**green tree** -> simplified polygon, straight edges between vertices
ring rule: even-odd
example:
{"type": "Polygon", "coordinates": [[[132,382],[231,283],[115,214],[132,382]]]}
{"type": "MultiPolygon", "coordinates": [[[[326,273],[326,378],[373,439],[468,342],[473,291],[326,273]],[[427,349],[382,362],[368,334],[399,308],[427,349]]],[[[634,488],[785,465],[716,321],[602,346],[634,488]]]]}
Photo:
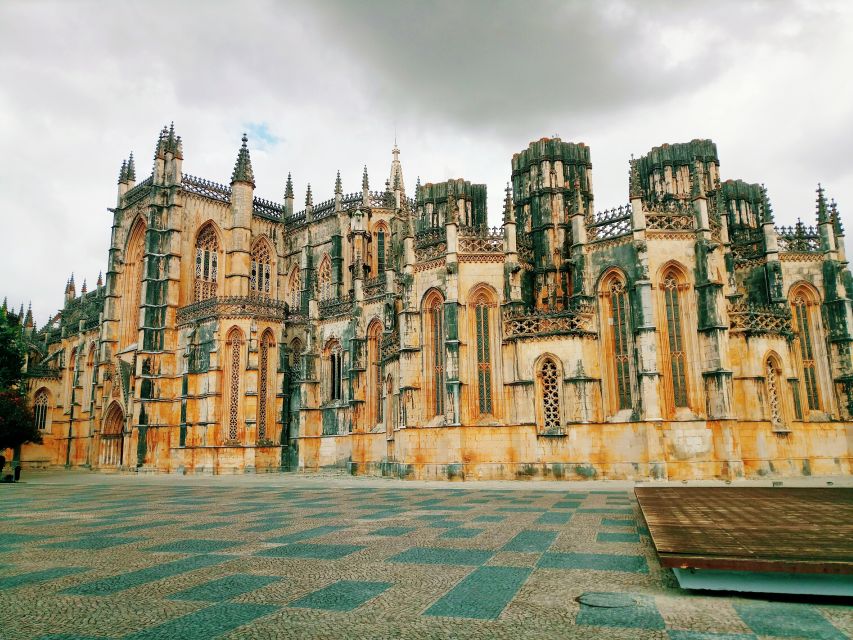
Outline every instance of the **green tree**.
{"type": "Polygon", "coordinates": [[[16,315],[0,309],[0,451],[10,448],[16,450],[24,443],[42,443],[41,435],[35,425],[33,415],[26,397],[26,385],[22,383],[22,368],[24,361],[24,341],[20,318],[16,315]]]}

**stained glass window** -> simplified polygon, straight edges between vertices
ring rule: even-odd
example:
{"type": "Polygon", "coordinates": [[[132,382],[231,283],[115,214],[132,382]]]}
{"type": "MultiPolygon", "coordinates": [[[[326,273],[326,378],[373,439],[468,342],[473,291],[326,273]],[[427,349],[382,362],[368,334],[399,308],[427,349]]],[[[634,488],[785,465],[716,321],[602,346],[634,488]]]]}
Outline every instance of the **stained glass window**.
{"type": "Polygon", "coordinates": [[[377,233],[377,275],[382,274],[385,270],[385,263],[386,259],[385,248],[385,231],[381,228],[377,233]]]}
{"type": "Polygon", "coordinates": [[[477,375],[479,410],[482,415],[492,413],[492,372],[490,336],[490,304],[481,296],[474,304],[476,329],[477,365],[477,375]]]}
{"type": "Polygon", "coordinates": [[[619,410],[630,409],[632,405],[631,398],[629,328],[629,318],[628,295],[623,281],[614,278],[609,287],[610,305],[610,319],[613,342],[613,351],[612,356],[615,375],[617,401],[619,410]]]}
{"type": "Polygon", "coordinates": [[[820,410],[820,399],[818,389],[816,361],[814,355],[814,332],[810,316],[811,307],[802,295],[798,295],[793,300],[793,312],[799,339],[801,360],[806,393],[807,405],[810,410],[820,410]]]}
{"type": "Polygon", "coordinates": [[[424,304],[425,358],[425,373],[429,381],[430,401],[433,416],[442,415],[445,409],[444,405],[445,391],[445,353],[443,319],[443,300],[439,295],[434,293],[424,304]]]}
{"type": "Polygon", "coordinates": [[[686,375],[686,355],[683,336],[680,297],[680,285],[674,273],[670,272],[664,277],[662,289],[664,294],[665,302],[667,341],[672,390],[672,399],[675,407],[684,407],[688,406],[686,375]]]}
{"type": "Polygon", "coordinates": [[[251,290],[255,293],[265,296],[269,296],[271,291],[271,260],[269,247],[267,243],[262,240],[256,243],[251,255],[251,290]]]}
{"type": "Polygon", "coordinates": [[[212,226],[207,224],[199,233],[196,243],[196,251],[194,301],[199,301],[217,296],[218,262],[218,238],[212,226]]]}
{"type": "Polygon", "coordinates": [[[267,331],[261,340],[259,361],[258,403],[257,420],[258,440],[266,440],[268,436],[267,429],[268,416],[272,414],[268,411],[270,384],[270,352],[274,347],[274,341],[271,335],[267,331]]]}

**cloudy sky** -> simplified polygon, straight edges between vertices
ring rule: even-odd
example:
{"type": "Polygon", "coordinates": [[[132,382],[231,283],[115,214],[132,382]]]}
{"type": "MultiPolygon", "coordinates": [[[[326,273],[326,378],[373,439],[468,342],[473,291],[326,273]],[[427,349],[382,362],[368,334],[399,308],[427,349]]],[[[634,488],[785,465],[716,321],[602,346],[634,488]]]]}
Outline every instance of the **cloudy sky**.
{"type": "Polygon", "coordinates": [[[292,170],[299,203],[310,181],[317,201],[331,197],[336,169],[341,169],[345,192],[359,189],[362,165],[368,164],[372,189],[383,187],[396,131],[409,191],[418,175],[426,182],[457,176],[489,184],[491,222],[497,224],[512,153],[550,134],[591,145],[597,209],[609,208],[627,201],[627,159],[659,144],[708,137],[718,144],[723,177],[765,182],[780,223],[813,218],[816,182],[823,182],[853,229],[853,3],[766,1],[471,1],[189,2],[0,0],[0,212],[4,239],[0,260],[1,292],[16,306],[31,300],[39,325],[62,304],[64,284],[72,271],[79,288],[84,278],[92,284],[105,266],[119,165],[133,150],[140,180],[149,174],[158,129],[172,120],[184,141],[184,172],[221,182],[229,180],[242,131],[248,131],[259,196],[281,201],[287,172],[292,170]]]}

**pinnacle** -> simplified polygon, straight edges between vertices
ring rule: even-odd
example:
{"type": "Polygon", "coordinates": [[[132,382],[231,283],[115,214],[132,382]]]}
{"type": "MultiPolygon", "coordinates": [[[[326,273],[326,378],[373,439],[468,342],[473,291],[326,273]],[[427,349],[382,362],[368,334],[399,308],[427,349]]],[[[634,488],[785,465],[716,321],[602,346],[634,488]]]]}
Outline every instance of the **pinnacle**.
{"type": "Polygon", "coordinates": [[[103,282],[102,273],[103,272],[99,271],[98,280],[97,278],[96,286],[100,288],[101,287],[103,286],[103,282]]]}
{"type": "Polygon", "coordinates": [[[81,294],[83,294],[87,293],[87,283],[85,277],[83,283],[81,290],[81,294]]]}
{"type": "Polygon", "coordinates": [[[127,180],[127,161],[123,159],[121,166],[118,181],[119,184],[125,183],[127,180]]]}
{"type": "Polygon", "coordinates": [[[293,190],[293,186],[291,174],[292,173],[288,172],[287,181],[286,180],[285,199],[291,199],[294,197],[293,190]]]}
{"type": "Polygon", "coordinates": [[[818,183],[817,191],[817,217],[818,225],[827,222],[827,209],[824,189],[820,183],[818,183]]]}
{"type": "Polygon", "coordinates": [[[368,173],[366,165],[365,165],[363,170],[362,187],[363,190],[369,190],[369,182],[368,173]]]}
{"type": "Polygon", "coordinates": [[[134,160],[133,153],[131,150],[127,164],[127,179],[135,182],[136,178],[135,165],[134,160]]]}
{"type": "Polygon", "coordinates": [[[246,133],[243,133],[241,140],[242,142],[232,175],[232,184],[239,182],[244,182],[250,184],[254,189],[255,183],[249,152],[247,145],[248,139],[246,133]]]}
{"type": "Polygon", "coordinates": [[[310,183],[308,183],[305,203],[306,207],[314,205],[313,204],[313,197],[310,183]]]}
{"type": "Polygon", "coordinates": [[[339,171],[338,169],[335,184],[335,189],[334,193],[337,195],[342,193],[342,185],[340,173],[340,169],[339,171]]]}

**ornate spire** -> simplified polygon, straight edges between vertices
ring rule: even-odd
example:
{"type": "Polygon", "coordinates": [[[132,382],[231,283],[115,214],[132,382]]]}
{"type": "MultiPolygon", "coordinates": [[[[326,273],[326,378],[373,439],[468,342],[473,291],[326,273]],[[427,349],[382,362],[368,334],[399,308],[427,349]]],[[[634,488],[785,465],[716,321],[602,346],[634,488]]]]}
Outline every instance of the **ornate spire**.
{"type": "Polygon", "coordinates": [[[366,165],[365,164],[363,172],[362,185],[362,189],[366,191],[369,190],[369,184],[368,173],[366,165]]]}
{"type": "Polygon", "coordinates": [[[22,302],[20,308],[18,315],[19,321],[20,322],[24,317],[24,307],[22,302]]]}
{"type": "Polygon", "coordinates": [[[833,225],[834,235],[837,237],[844,237],[844,230],[841,222],[841,218],[837,208],[837,204],[833,198],[830,204],[830,219],[833,225]]]}
{"type": "Polygon", "coordinates": [[[88,290],[87,287],[87,282],[85,278],[84,279],[81,290],[81,295],[86,294],[88,290]]]}
{"type": "Polygon", "coordinates": [[[343,194],[342,193],[342,185],[340,173],[340,170],[338,170],[335,182],[335,187],[334,191],[335,195],[343,194]]]}
{"type": "Polygon", "coordinates": [[[99,288],[103,286],[102,272],[100,271],[99,270],[98,280],[97,278],[96,286],[99,288]]]}
{"type": "Polygon", "coordinates": [[[285,199],[292,198],[294,197],[293,188],[292,178],[290,172],[288,172],[285,191],[285,199]]]}
{"type": "Polygon", "coordinates": [[[310,183],[308,183],[305,202],[306,207],[313,206],[313,197],[310,183]]]}
{"type": "Polygon", "coordinates": [[[818,182],[817,195],[817,220],[818,224],[822,224],[828,222],[827,211],[827,205],[824,190],[821,184],[818,182]]]}
{"type": "Polygon", "coordinates": [[[390,178],[391,189],[395,191],[399,190],[401,193],[405,194],[405,189],[401,164],[399,158],[400,151],[395,142],[395,144],[392,150],[392,160],[390,178]]]}
{"type": "Polygon", "coordinates": [[[250,184],[254,189],[255,185],[254,177],[249,152],[247,145],[248,139],[245,132],[241,138],[242,144],[240,148],[232,175],[231,183],[243,182],[250,184]]]}
{"type": "Polygon", "coordinates": [[[155,157],[159,158],[163,158],[166,153],[170,153],[177,158],[182,158],[182,144],[181,137],[175,134],[174,121],[167,127],[164,126],[159,135],[158,141],[155,153],[155,157]]]}
{"type": "Polygon", "coordinates": [[[421,183],[420,178],[418,175],[417,177],[415,189],[415,199],[416,203],[419,200],[421,191],[421,183]]]}
{"type": "Polygon", "coordinates": [[[504,211],[503,210],[504,218],[504,223],[515,222],[514,210],[512,198],[512,188],[510,182],[508,182],[505,190],[504,211]]]}
{"type": "Polygon", "coordinates": [[[761,188],[761,203],[762,223],[772,223],[774,219],[772,207],[768,196],[766,187],[762,183],[761,188]]]}
{"type": "Polygon", "coordinates": [[[128,178],[127,171],[127,161],[123,160],[122,162],[118,179],[118,183],[121,184],[126,183],[128,178]]]}
{"type": "Polygon", "coordinates": [[[136,181],[135,163],[134,160],[133,153],[131,150],[127,164],[126,176],[129,181],[136,181]]]}
{"type": "Polygon", "coordinates": [[[629,161],[629,198],[642,198],[642,189],[639,171],[638,162],[632,154],[631,158],[629,161]]]}
{"type": "Polygon", "coordinates": [[[32,311],[32,305],[30,301],[26,315],[24,325],[27,328],[33,328],[34,325],[32,311]]]}

